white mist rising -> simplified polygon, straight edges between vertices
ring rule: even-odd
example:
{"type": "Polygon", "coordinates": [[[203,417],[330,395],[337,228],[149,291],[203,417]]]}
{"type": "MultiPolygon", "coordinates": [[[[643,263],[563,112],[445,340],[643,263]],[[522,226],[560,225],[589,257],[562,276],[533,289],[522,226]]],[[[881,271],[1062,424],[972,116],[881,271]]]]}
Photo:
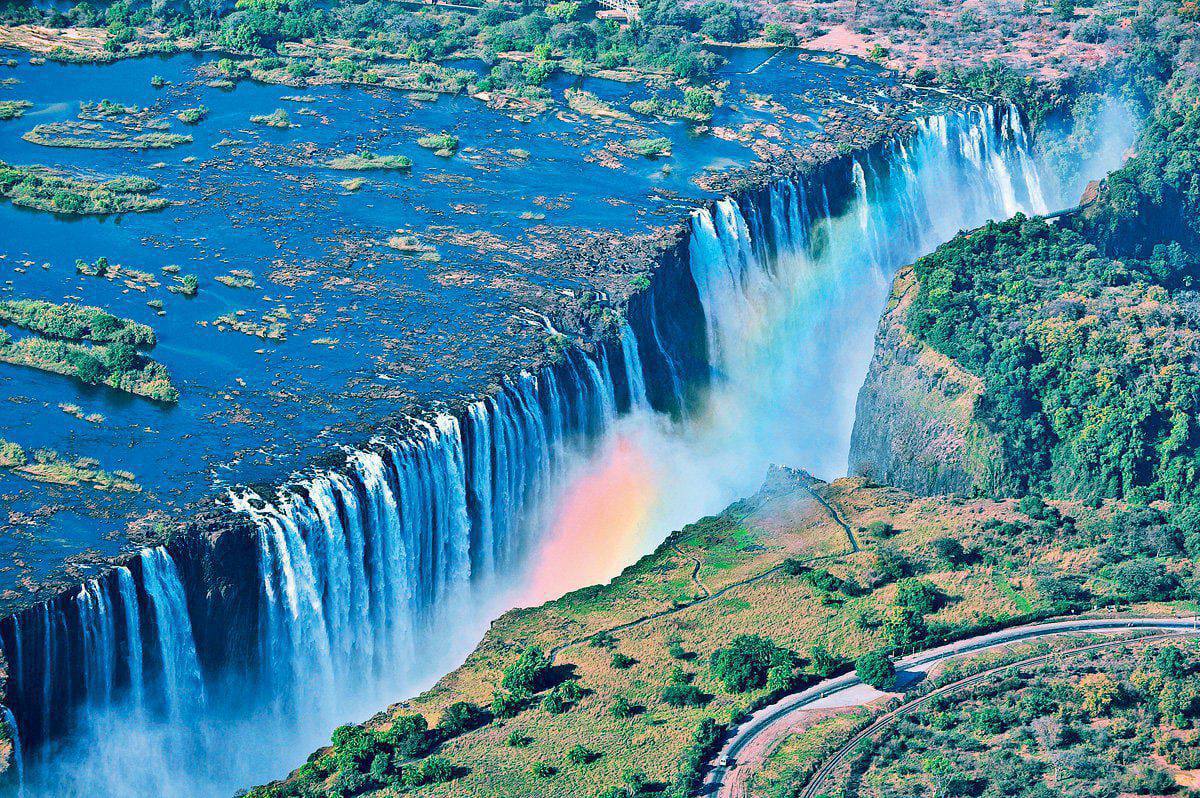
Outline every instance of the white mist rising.
{"type": "MultiPolygon", "coordinates": [[[[678,423],[648,408],[641,353],[666,353],[655,331],[627,331],[617,354],[570,360],[559,374],[526,375],[458,420],[448,418],[402,445],[354,454],[348,473],[315,476],[268,507],[241,497],[240,507],[257,521],[261,672],[197,679],[199,665],[177,570],[164,550],[144,552],[137,573],[120,572],[76,598],[84,692],[77,723],[62,744],[25,752],[28,798],[228,797],[239,787],[284,775],[343,722],[360,720],[427,685],[462,658],[497,612],[610,578],[677,527],[755,490],[772,462],[792,465],[829,479],[845,472],[856,395],[868,365],[876,325],[895,270],[966,228],[1022,210],[1039,213],[1074,204],[1082,185],[1063,188],[1034,158],[1016,114],[977,109],[921,122],[916,137],[827,173],[823,184],[778,183],[756,201],[724,201],[694,215],[689,264],[703,306],[712,371],[711,388],[688,416],[678,423]],[[628,385],[632,411],[617,419],[617,383],[628,385]]],[[[63,694],[62,675],[16,658],[25,704],[15,709],[24,728],[51,729],[38,713],[66,712],[37,697],[63,694]]],[[[42,643],[47,663],[69,630],[48,615],[23,614],[28,643],[42,643]]],[[[1105,151],[1124,151],[1128,138],[1115,123],[1105,151]]],[[[1093,178],[1112,163],[1085,164],[1093,178]]]]}
{"type": "Polygon", "coordinates": [[[1086,182],[1117,166],[1134,133],[1127,117],[1112,105],[1096,142],[1104,154],[1087,158],[1072,181],[1062,181],[1036,156],[1016,109],[998,113],[988,107],[919,121],[916,137],[889,145],[880,156],[853,158],[842,175],[834,174],[816,188],[782,182],[771,188],[768,202],[752,205],[727,199],[693,215],[690,265],[705,311],[714,382],[695,413],[679,424],[644,409],[618,421],[596,454],[577,464],[573,476],[559,484],[551,503],[547,534],[523,603],[535,603],[587,584],[609,579],[671,531],[755,491],[772,463],[802,468],[825,480],[845,475],[856,400],[870,361],[877,324],[896,271],[964,230],[1018,213],[1043,214],[1074,205],[1086,182]],[[839,212],[830,214],[828,196],[837,191],[851,197],[839,212]],[[596,536],[609,543],[608,556],[597,556],[596,536]],[[599,503],[613,505],[602,511],[582,509],[599,503]]]}

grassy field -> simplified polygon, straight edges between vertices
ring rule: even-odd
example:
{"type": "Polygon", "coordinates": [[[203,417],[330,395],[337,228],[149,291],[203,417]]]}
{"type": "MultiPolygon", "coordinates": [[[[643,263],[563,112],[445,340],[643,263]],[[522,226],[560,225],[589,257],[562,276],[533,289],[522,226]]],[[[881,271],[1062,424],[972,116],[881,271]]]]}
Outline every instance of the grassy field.
{"type": "MultiPolygon", "coordinates": [[[[723,725],[769,695],[770,686],[734,692],[715,674],[710,657],[739,635],[759,634],[798,654],[788,689],[817,680],[811,656],[816,645],[847,662],[864,652],[898,642],[891,620],[904,600],[902,586],[916,580],[936,586],[936,605],[922,615],[923,636],[905,647],[920,648],[941,637],[1052,613],[1052,600],[1041,589],[1080,575],[1074,610],[1118,601],[1116,582],[1099,577],[1109,564],[1095,544],[1117,508],[986,500],[926,499],[848,478],[827,485],[790,472],[779,472],[758,495],[683,529],[607,585],[580,590],[536,608],[513,611],[499,618],[464,664],[423,695],[391,709],[370,725],[384,731],[393,718],[420,712],[434,728],[448,706],[464,700],[488,708],[508,665],[532,645],[553,656],[553,679],[574,681],[583,691],[565,712],[548,711],[539,692],[514,718],[490,719],[479,728],[441,738],[434,753],[455,766],[454,778],[417,788],[423,794],[441,796],[623,796],[624,785],[650,783],[650,790],[676,792],[682,783],[680,766],[705,718],[723,725]],[[694,684],[703,696],[696,707],[664,703],[663,689],[673,682],[694,684]],[[853,552],[846,527],[853,532],[862,550],[853,552]],[[613,706],[631,707],[619,717],[613,706]]],[[[413,787],[377,785],[338,793],[335,758],[327,748],[304,775],[283,786],[277,794],[396,794],[413,787]]],[[[784,752],[794,759],[822,742],[816,739],[787,742],[784,752]]],[[[1165,559],[1163,568],[1182,572],[1184,563],[1165,559]]]]}

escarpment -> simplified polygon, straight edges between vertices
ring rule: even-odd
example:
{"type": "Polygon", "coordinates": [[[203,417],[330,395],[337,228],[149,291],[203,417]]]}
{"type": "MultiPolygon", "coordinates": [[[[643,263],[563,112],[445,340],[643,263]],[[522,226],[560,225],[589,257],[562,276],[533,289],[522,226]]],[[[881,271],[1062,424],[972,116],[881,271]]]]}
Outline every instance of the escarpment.
{"type": "Polygon", "coordinates": [[[976,419],[975,412],[983,393],[982,380],[919,340],[906,327],[906,317],[917,290],[916,274],[911,266],[898,271],[876,335],[874,350],[868,373],[857,400],[849,463],[850,473],[867,477],[878,483],[894,485],[922,495],[987,493],[1000,482],[1001,460],[998,443],[976,419]]]}

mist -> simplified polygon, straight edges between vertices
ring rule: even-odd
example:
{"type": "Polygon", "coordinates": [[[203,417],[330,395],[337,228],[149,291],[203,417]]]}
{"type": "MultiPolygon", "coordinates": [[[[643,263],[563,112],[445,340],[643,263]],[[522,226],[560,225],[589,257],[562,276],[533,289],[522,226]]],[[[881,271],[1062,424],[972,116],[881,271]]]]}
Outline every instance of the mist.
{"type": "MultiPolygon", "coordinates": [[[[186,617],[167,610],[182,603],[178,575],[162,563],[152,586],[158,639],[146,642],[171,680],[120,692],[111,669],[96,681],[105,699],[80,706],[72,735],[62,744],[45,746],[26,762],[23,796],[226,798],[239,788],[283,776],[343,722],[361,722],[388,704],[424,689],[463,660],[493,618],[511,606],[536,604],[579,587],[609,580],[679,527],[757,490],[772,463],[802,468],[825,480],[845,475],[856,397],[870,361],[875,330],[896,270],[962,230],[1018,212],[1043,213],[1074,205],[1085,181],[1102,175],[1133,138],[1115,105],[1096,144],[1107,155],[1082,159],[1076,176],[1063,178],[1034,152],[1016,113],[979,108],[920,121],[916,137],[849,159],[815,185],[780,181],[758,202],[726,199],[693,214],[688,261],[704,310],[711,369],[709,387],[681,419],[654,411],[636,394],[631,412],[617,418],[608,364],[580,366],[559,384],[524,377],[503,395],[474,406],[470,436],[452,419],[442,419],[423,442],[354,456],[351,475],[321,475],[268,507],[243,503],[259,525],[264,613],[262,636],[263,674],[229,674],[183,692],[195,653],[186,617]],[[423,544],[437,547],[436,567],[421,559],[423,544]],[[587,446],[575,441],[585,432],[600,431],[587,446]]],[[[93,642],[88,654],[103,664],[134,656],[93,642]]],[[[91,600],[89,624],[111,627],[113,608],[91,600]]],[[[626,384],[639,385],[642,375],[625,341],[626,384]]]]}

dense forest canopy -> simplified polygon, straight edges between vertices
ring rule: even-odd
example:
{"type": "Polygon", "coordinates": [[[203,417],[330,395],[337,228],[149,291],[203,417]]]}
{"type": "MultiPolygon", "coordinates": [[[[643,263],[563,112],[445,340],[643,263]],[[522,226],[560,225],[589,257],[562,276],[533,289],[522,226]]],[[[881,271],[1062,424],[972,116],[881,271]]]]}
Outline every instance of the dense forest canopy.
{"type": "Polygon", "coordinates": [[[922,340],[985,380],[979,419],[1000,438],[1008,489],[1016,493],[1042,489],[1088,497],[1191,500],[1200,484],[1200,377],[1197,372],[1198,273],[1197,246],[1200,229],[1200,161],[1196,148],[1200,127],[1200,91],[1185,71],[1165,87],[1128,163],[1105,180],[1095,203],[1056,224],[1018,216],[960,236],[915,264],[920,290],[908,317],[909,328],[922,340]]]}

